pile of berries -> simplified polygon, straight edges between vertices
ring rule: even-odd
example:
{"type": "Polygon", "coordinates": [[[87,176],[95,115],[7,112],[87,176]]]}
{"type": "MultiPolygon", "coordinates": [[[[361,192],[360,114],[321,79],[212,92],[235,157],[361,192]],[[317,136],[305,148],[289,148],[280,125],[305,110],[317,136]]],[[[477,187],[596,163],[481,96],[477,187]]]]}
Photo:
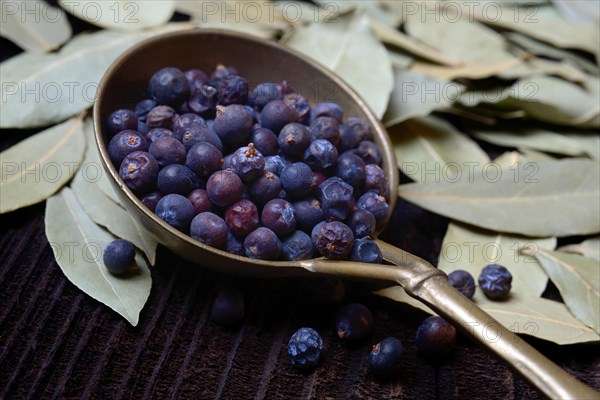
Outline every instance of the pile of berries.
{"type": "Polygon", "coordinates": [[[371,126],[363,119],[355,117],[344,118],[344,112],[337,103],[320,103],[312,107],[304,96],[294,91],[287,83],[260,83],[251,90],[246,80],[233,68],[219,65],[210,76],[196,69],[183,72],[175,68],[164,68],[153,75],[147,89],[148,98],[139,102],[134,110],[120,109],[112,112],[105,122],[105,130],[111,139],[108,148],[109,155],[124,182],[159,218],[198,241],[234,254],[265,260],[302,260],[322,255],[328,258],[381,263],[381,253],[370,237],[384,222],[388,213],[390,188],[381,164],[381,154],[373,140],[371,126]]]}

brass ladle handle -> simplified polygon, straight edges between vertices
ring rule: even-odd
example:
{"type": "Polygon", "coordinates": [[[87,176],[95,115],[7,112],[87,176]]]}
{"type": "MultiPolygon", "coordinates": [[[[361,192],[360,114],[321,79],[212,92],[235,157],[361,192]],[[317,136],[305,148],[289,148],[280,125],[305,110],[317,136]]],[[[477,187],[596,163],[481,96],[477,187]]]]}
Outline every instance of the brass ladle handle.
{"type": "Polygon", "coordinates": [[[366,264],[319,259],[307,261],[302,267],[317,273],[357,279],[396,282],[400,284],[408,294],[418,299],[449,321],[466,334],[479,342],[512,367],[522,378],[540,391],[545,396],[552,399],[600,399],[600,394],[576,379],[543,355],[480,308],[475,303],[458,292],[449,284],[445,274],[424,260],[380,240],[376,240],[385,260],[395,265],[384,265],[366,264]],[[494,332],[493,340],[489,340],[490,332],[494,332]]]}
{"type": "Polygon", "coordinates": [[[410,268],[398,268],[401,276],[398,280],[406,292],[424,303],[464,332],[479,342],[507,363],[527,381],[548,397],[554,399],[599,399],[600,395],[555,364],[472,302],[453,288],[448,282],[445,274],[425,261],[384,242],[377,241],[385,259],[394,264],[410,268]],[[490,327],[494,333],[490,336],[490,327]]]}

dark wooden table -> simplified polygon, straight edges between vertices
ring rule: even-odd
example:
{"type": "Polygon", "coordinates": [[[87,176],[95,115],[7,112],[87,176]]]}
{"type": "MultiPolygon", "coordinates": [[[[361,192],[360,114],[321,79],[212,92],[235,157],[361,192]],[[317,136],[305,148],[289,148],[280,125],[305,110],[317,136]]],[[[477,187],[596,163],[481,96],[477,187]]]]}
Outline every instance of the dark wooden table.
{"type": "MultiPolygon", "coordinates": [[[[344,299],[337,302],[336,282],[306,279],[264,280],[225,276],[187,263],[161,247],[156,267],[152,270],[153,286],[150,297],[135,328],[105,306],[85,295],[65,278],[54,259],[44,233],[44,203],[0,216],[0,399],[173,398],[209,399],[220,398],[239,400],[255,398],[284,399],[304,398],[325,399],[537,399],[540,395],[475,343],[460,336],[454,357],[441,365],[431,365],[416,354],[414,340],[416,328],[427,315],[410,307],[371,295],[369,287],[359,283],[347,283],[344,299]],[[354,346],[346,346],[336,339],[333,327],[335,315],[340,305],[360,301],[370,308],[375,318],[374,331],[368,340],[354,346]],[[290,366],[287,354],[287,342],[292,333],[301,326],[314,326],[325,338],[325,354],[320,366],[310,373],[300,373],[290,366]],[[405,344],[406,352],[402,366],[392,380],[381,381],[367,374],[366,361],[371,345],[386,336],[396,336],[405,344]],[[224,329],[207,318],[211,302],[219,288],[228,285],[239,287],[245,295],[247,314],[242,324],[234,329],[224,329]]],[[[386,235],[390,242],[435,263],[437,259],[448,221],[400,200],[386,235]]],[[[554,361],[591,386],[600,389],[600,355],[597,347],[579,345],[562,346],[524,337],[554,361]]],[[[0,131],[0,152],[33,132],[0,131]]],[[[19,48],[0,38],[0,60],[20,52],[19,48]]],[[[544,296],[559,300],[557,289],[550,284],[544,296]]],[[[90,27],[71,17],[76,32],[90,27]]],[[[499,151],[488,146],[487,151],[499,151]]]]}

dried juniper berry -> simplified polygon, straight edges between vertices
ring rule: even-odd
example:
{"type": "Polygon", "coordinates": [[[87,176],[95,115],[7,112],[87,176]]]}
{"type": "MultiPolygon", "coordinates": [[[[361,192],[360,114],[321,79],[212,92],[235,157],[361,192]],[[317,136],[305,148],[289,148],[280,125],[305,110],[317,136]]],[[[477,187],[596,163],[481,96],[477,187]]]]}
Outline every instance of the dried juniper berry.
{"type": "Polygon", "coordinates": [[[257,203],[261,207],[269,201],[277,197],[282,189],[280,178],[272,172],[265,172],[262,177],[253,182],[249,188],[249,194],[251,199],[257,203]]]}
{"type": "Polygon", "coordinates": [[[192,95],[200,90],[204,84],[208,82],[208,77],[204,71],[197,69],[191,69],[184,72],[185,77],[188,81],[190,89],[190,95],[192,95]]]}
{"type": "Polygon", "coordinates": [[[350,259],[354,261],[366,263],[381,264],[383,259],[382,254],[380,250],[375,241],[367,237],[355,239],[352,251],[350,255],[350,259]]]}
{"type": "Polygon", "coordinates": [[[132,153],[131,153],[124,158],[119,169],[119,175],[129,189],[130,189],[137,194],[142,194],[151,191],[154,187],[158,176],[159,170],[158,162],[156,160],[152,155],[146,152],[137,151],[132,153]]]}
{"type": "Polygon", "coordinates": [[[229,145],[238,147],[246,143],[252,132],[253,124],[252,118],[244,106],[235,104],[226,107],[220,106],[217,107],[217,116],[214,125],[214,129],[217,134],[223,143],[229,145]]]}
{"type": "Polygon", "coordinates": [[[425,319],[421,324],[417,330],[415,344],[419,353],[423,356],[434,360],[438,360],[447,356],[454,350],[456,341],[456,329],[450,324],[442,318],[438,316],[432,316],[425,319]]]}
{"type": "Polygon", "coordinates": [[[309,145],[311,141],[310,133],[308,127],[305,126],[296,122],[285,125],[279,134],[278,139],[278,144],[281,151],[290,156],[301,155],[309,145]]]}
{"type": "Polygon", "coordinates": [[[161,105],[154,108],[149,112],[147,116],[146,123],[149,129],[160,128],[164,128],[172,130],[174,121],[177,115],[174,109],[168,106],[161,105]]]}
{"type": "Polygon", "coordinates": [[[276,83],[260,83],[253,89],[249,97],[249,104],[253,106],[260,111],[266,106],[269,102],[282,99],[282,94],[280,85],[276,83]]]}
{"type": "Polygon", "coordinates": [[[237,290],[229,288],[223,288],[218,293],[212,304],[210,317],[213,322],[223,326],[233,326],[240,322],[244,316],[245,310],[245,305],[244,298],[241,292],[237,290]]]}
{"type": "Polygon", "coordinates": [[[373,317],[368,308],[363,305],[358,303],[353,303],[341,309],[336,318],[336,331],[339,338],[343,340],[354,341],[365,339],[370,334],[373,327],[373,317]]]}
{"type": "Polygon", "coordinates": [[[319,117],[312,122],[310,126],[310,132],[312,140],[322,139],[329,140],[334,146],[338,145],[340,139],[340,135],[339,126],[336,120],[332,118],[328,117],[319,117]]]}
{"type": "Polygon", "coordinates": [[[225,211],[225,221],[230,231],[237,236],[245,236],[257,228],[260,222],[258,210],[254,203],[246,199],[242,199],[232,205],[225,211]]]}
{"type": "Polygon", "coordinates": [[[472,298],[475,292],[475,281],[472,275],[466,271],[462,270],[456,270],[448,274],[448,283],[452,286],[458,291],[468,298],[472,298]]]}
{"type": "Polygon", "coordinates": [[[319,187],[323,182],[329,178],[324,172],[320,171],[317,171],[313,173],[313,179],[311,185],[311,195],[316,196],[318,197],[319,193],[319,187]]]}
{"type": "Polygon", "coordinates": [[[103,261],[105,266],[109,272],[115,275],[121,275],[127,273],[136,265],[135,260],[135,249],[132,243],[126,240],[118,239],[109,243],[105,248],[103,254],[103,261]]]}
{"type": "Polygon", "coordinates": [[[375,218],[372,213],[366,210],[362,209],[356,209],[351,215],[346,224],[352,229],[355,239],[363,238],[372,236],[375,232],[376,224],[375,218]]]}
{"type": "Polygon", "coordinates": [[[186,166],[179,164],[171,164],[161,169],[158,175],[157,184],[158,189],[164,194],[170,194],[174,193],[178,194],[185,195],[196,189],[201,185],[201,181],[195,173],[186,166]]]}
{"type": "Polygon", "coordinates": [[[373,192],[383,197],[387,200],[389,200],[390,194],[390,189],[389,184],[384,171],[376,164],[369,164],[365,166],[365,171],[364,192],[373,192]]]}
{"type": "Polygon", "coordinates": [[[150,144],[148,152],[154,156],[161,168],[173,164],[184,164],[186,157],[186,150],[183,144],[174,138],[166,135],[155,140],[150,144]]]}
{"type": "Polygon", "coordinates": [[[138,121],[146,121],[147,114],[155,107],[158,105],[155,100],[150,99],[146,99],[137,103],[135,109],[135,113],[138,118],[138,121]]]}
{"type": "Polygon", "coordinates": [[[310,236],[304,232],[298,230],[282,240],[282,247],[281,256],[282,260],[291,261],[304,260],[313,258],[314,254],[314,247],[310,236]]]}
{"type": "Polygon", "coordinates": [[[339,104],[331,102],[322,102],[324,103],[319,103],[312,108],[311,113],[311,122],[315,121],[318,117],[329,117],[334,119],[341,124],[343,120],[344,113],[342,109],[339,104]]]}
{"type": "Polygon", "coordinates": [[[105,125],[108,135],[112,136],[124,130],[136,130],[138,126],[138,118],[134,112],[128,109],[120,109],[111,113],[107,119],[105,125]]]}
{"type": "Polygon", "coordinates": [[[284,169],[291,165],[288,160],[278,155],[273,156],[269,156],[265,157],[265,172],[270,172],[280,177],[284,169]]]}
{"type": "Polygon", "coordinates": [[[323,212],[320,201],[312,197],[308,197],[293,203],[294,208],[296,212],[297,227],[307,233],[310,233],[315,226],[324,219],[323,212]]]}
{"type": "Polygon", "coordinates": [[[351,117],[347,119],[345,126],[340,125],[340,142],[339,147],[341,151],[345,151],[353,149],[359,145],[359,143],[365,140],[371,140],[372,136],[371,127],[367,122],[361,118],[351,117]]]}
{"type": "Polygon", "coordinates": [[[186,150],[190,149],[196,144],[202,142],[206,142],[211,144],[216,147],[219,151],[223,151],[223,145],[221,140],[216,133],[206,126],[198,124],[191,124],[177,131],[182,135],[175,138],[180,139],[186,150]]]}
{"type": "Polygon", "coordinates": [[[307,125],[310,121],[310,113],[311,109],[310,105],[308,101],[305,97],[298,93],[291,93],[283,96],[283,102],[296,113],[296,121],[303,124],[307,125]]]}
{"type": "Polygon", "coordinates": [[[248,84],[245,79],[237,75],[229,75],[220,80],[217,90],[217,94],[218,104],[226,106],[233,104],[245,104],[248,100],[248,84]]]}
{"type": "Polygon", "coordinates": [[[261,113],[261,125],[278,135],[284,126],[296,120],[296,113],[281,100],[274,100],[265,105],[261,113]]]}
{"type": "Polygon", "coordinates": [[[393,337],[386,337],[373,347],[368,359],[368,369],[373,375],[385,377],[393,375],[397,370],[400,365],[404,351],[401,341],[393,337]]]}
{"type": "Polygon", "coordinates": [[[196,189],[192,191],[187,195],[188,200],[192,203],[196,215],[208,211],[212,211],[213,207],[207,194],[206,190],[202,189],[196,189]]]}
{"type": "Polygon", "coordinates": [[[240,256],[245,256],[245,252],[243,242],[243,238],[238,237],[234,235],[230,232],[228,232],[227,238],[225,246],[225,249],[228,253],[240,256]]]}
{"type": "Polygon", "coordinates": [[[187,154],[185,164],[200,177],[204,178],[209,176],[215,172],[221,169],[223,161],[222,153],[213,145],[207,142],[199,142],[190,149],[187,154]]]}
{"type": "Polygon", "coordinates": [[[272,230],[276,234],[281,237],[291,234],[295,230],[297,222],[296,220],[295,211],[292,204],[285,200],[281,199],[273,199],[266,203],[261,214],[261,221],[264,226],[272,230]]]}
{"type": "Polygon", "coordinates": [[[278,139],[276,135],[271,131],[265,128],[260,127],[259,125],[255,125],[253,129],[252,134],[250,140],[254,145],[259,152],[264,156],[272,156],[277,154],[279,148],[278,145],[278,139]]]}
{"type": "Polygon", "coordinates": [[[214,71],[211,73],[210,77],[210,81],[212,81],[218,83],[223,79],[230,75],[238,75],[238,72],[236,68],[232,66],[226,66],[222,64],[217,64],[214,71]]]}
{"type": "Polygon", "coordinates": [[[190,224],[195,215],[194,208],[190,201],[184,196],[177,194],[170,194],[161,198],[156,207],[155,213],[159,218],[180,231],[185,233],[189,232],[190,224]]]}
{"type": "Polygon", "coordinates": [[[308,195],[312,190],[313,171],[311,169],[307,164],[300,162],[287,166],[280,175],[282,185],[287,194],[292,198],[300,198],[308,195]]]}
{"type": "Polygon", "coordinates": [[[180,115],[174,120],[173,127],[174,132],[177,137],[181,137],[183,132],[178,132],[182,129],[185,129],[188,125],[197,124],[202,126],[206,126],[205,120],[196,113],[185,113],[180,115]]]}
{"type": "Polygon", "coordinates": [[[149,81],[148,90],[148,96],[159,104],[177,107],[183,103],[188,98],[190,91],[189,83],[183,72],[176,68],[171,67],[167,67],[156,72],[149,81]]]}
{"type": "Polygon", "coordinates": [[[257,179],[263,175],[265,162],[262,154],[255,148],[253,143],[249,143],[248,146],[241,147],[233,153],[231,161],[232,170],[241,178],[243,182],[251,182],[257,179]]]}
{"type": "Polygon", "coordinates": [[[365,181],[366,170],[364,162],[361,158],[356,155],[349,152],[344,153],[338,158],[336,166],[336,175],[344,181],[353,187],[358,188],[362,187],[365,181]]]}
{"type": "Polygon", "coordinates": [[[377,226],[382,226],[386,219],[387,218],[389,206],[386,201],[384,197],[377,194],[373,192],[367,192],[360,197],[356,204],[358,208],[366,210],[372,213],[376,220],[377,226]]]}
{"type": "Polygon", "coordinates": [[[154,128],[149,130],[147,134],[146,133],[145,138],[149,144],[153,142],[159,138],[164,136],[173,137],[174,137],[174,133],[170,130],[165,128],[154,128]]]}
{"type": "Polygon", "coordinates": [[[325,220],[335,220],[342,221],[346,220],[352,210],[353,201],[353,188],[341,179],[337,177],[331,177],[322,183],[319,187],[319,198],[323,211],[325,220]]]}
{"type": "Polygon", "coordinates": [[[321,357],[321,353],[323,349],[323,340],[317,331],[308,327],[302,327],[295,332],[291,337],[288,343],[288,356],[289,354],[291,364],[296,368],[301,369],[307,369],[314,368],[319,362],[321,357]]]}
{"type": "Polygon", "coordinates": [[[240,178],[236,174],[231,171],[226,170],[224,171],[217,171],[210,176],[207,182],[206,190],[211,203],[219,207],[225,207],[235,202],[241,198],[243,191],[243,184],[240,178]]]}
{"type": "Polygon", "coordinates": [[[490,264],[483,268],[479,277],[478,280],[479,285],[485,296],[491,299],[501,299],[507,297],[511,289],[512,275],[505,267],[497,264],[490,264]]]}
{"type": "Polygon", "coordinates": [[[184,112],[194,112],[204,118],[212,118],[215,116],[217,103],[217,90],[215,87],[208,85],[203,85],[200,89],[195,92],[182,107],[185,108],[184,112]]]}
{"type": "Polygon", "coordinates": [[[259,227],[248,235],[245,239],[244,242],[245,255],[250,258],[266,260],[277,260],[281,253],[281,243],[278,237],[272,230],[265,227],[259,227]]]}
{"type": "Polygon", "coordinates": [[[191,222],[190,231],[190,236],[194,239],[202,243],[219,248],[224,247],[227,237],[228,228],[224,220],[217,215],[211,212],[202,212],[194,217],[191,222]]]}
{"type": "Polygon", "coordinates": [[[115,166],[120,165],[123,160],[127,155],[136,151],[148,151],[148,143],[144,137],[141,134],[134,130],[126,130],[120,132],[113,137],[109,143],[108,150],[109,157],[115,166]]]}
{"type": "Polygon", "coordinates": [[[363,159],[366,165],[371,164],[381,165],[382,157],[378,147],[373,141],[365,140],[360,143],[354,152],[363,159]]]}
{"type": "Polygon", "coordinates": [[[145,137],[145,136],[149,131],[149,129],[146,123],[142,121],[138,121],[137,130],[141,135],[145,137]]]}
{"type": "Polygon", "coordinates": [[[347,257],[352,250],[354,239],[352,231],[348,226],[338,221],[328,222],[321,225],[316,231],[313,243],[318,251],[324,256],[331,259],[342,259],[347,257]]]}
{"type": "Polygon", "coordinates": [[[159,191],[155,191],[144,195],[141,199],[142,203],[149,209],[153,212],[155,211],[158,201],[163,197],[162,193],[158,192],[159,191]]]}
{"type": "Polygon", "coordinates": [[[308,165],[315,171],[324,171],[336,165],[338,157],[338,152],[335,146],[327,140],[321,139],[312,141],[304,153],[304,162],[308,165]]]}

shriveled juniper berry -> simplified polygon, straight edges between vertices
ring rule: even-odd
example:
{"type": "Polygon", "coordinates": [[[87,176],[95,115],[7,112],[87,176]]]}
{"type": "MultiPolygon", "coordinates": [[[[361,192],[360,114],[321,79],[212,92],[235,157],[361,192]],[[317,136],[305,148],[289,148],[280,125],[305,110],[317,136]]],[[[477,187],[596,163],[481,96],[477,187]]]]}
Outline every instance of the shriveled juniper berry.
{"type": "Polygon", "coordinates": [[[124,130],[136,130],[138,126],[138,118],[134,112],[128,109],[120,109],[115,111],[110,114],[106,121],[106,128],[109,135],[112,136],[124,130]]]}
{"type": "Polygon", "coordinates": [[[352,231],[349,227],[342,223],[337,221],[332,222],[327,222],[323,224],[317,229],[313,241],[316,249],[324,256],[331,259],[342,259],[348,256],[352,250],[354,239],[352,231]]]}
{"type": "Polygon", "coordinates": [[[256,206],[250,200],[242,199],[232,205],[225,211],[225,221],[230,231],[237,236],[245,236],[257,228],[260,222],[258,210],[256,206]]]}
{"type": "Polygon", "coordinates": [[[321,357],[321,353],[323,348],[323,340],[317,331],[308,327],[302,327],[295,332],[291,337],[288,343],[288,353],[290,357],[290,361],[295,368],[302,369],[308,369],[313,368],[318,364],[321,357]]]}
{"type": "Polygon", "coordinates": [[[353,197],[353,188],[341,179],[337,177],[332,177],[323,182],[319,187],[319,196],[325,219],[343,221],[350,215],[353,197]]]}
{"type": "Polygon", "coordinates": [[[315,171],[324,171],[336,165],[338,157],[338,152],[335,146],[330,141],[322,139],[318,139],[313,141],[312,141],[304,153],[304,162],[308,165],[315,171]]]}
{"type": "Polygon", "coordinates": [[[319,117],[312,122],[310,126],[310,131],[312,140],[322,139],[329,140],[334,146],[338,145],[340,138],[339,126],[336,120],[332,118],[328,117],[319,117]]]}
{"type": "Polygon", "coordinates": [[[311,122],[315,121],[318,117],[329,117],[335,119],[338,123],[342,123],[343,119],[344,113],[342,109],[339,104],[331,102],[322,102],[324,103],[319,103],[312,108],[311,113],[311,122]]]}
{"type": "Polygon", "coordinates": [[[490,264],[483,268],[479,277],[478,280],[479,285],[486,297],[493,299],[501,299],[507,297],[511,289],[512,275],[505,267],[497,264],[490,264]]]}
{"type": "Polygon", "coordinates": [[[135,113],[138,118],[138,121],[146,121],[147,114],[155,107],[158,105],[155,100],[150,99],[146,99],[137,103],[135,109],[135,113]]]}
{"type": "Polygon", "coordinates": [[[150,80],[148,87],[148,96],[156,101],[160,104],[177,107],[183,103],[188,98],[190,91],[189,83],[183,72],[176,68],[168,67],[160,70],[155,73],[150,80]]]}
{"type": "Polygon", "coordinates": [[[366,210],[372,213],[376,220],[377,226],[381,226],[387,217],[389,206],[386,201],[384,197],[377,194],[373,192],[367,192],[360,197],[356,204],[358,208],[366,210]]]}
{"type": "Polygon", "coordinates": [[[365,173],[364,190],[367,192],[373,192],[383,197],[387,200],[389,200],[390,194],[390,187],[384,172],[378,165],[372,164],[368,164],[365,168],[365,173]]]}
{"type": "Polygon", "coordinates": [[[177,115],[174,109],[168,106],[161,105],[154,108],[149,112],[147,116],[146,123],[149,129],[160,128],[164,128],[172,130],[174,121],[177,115]]]}
{"type": "Polygon", "coordinates": [[[355,239],[367,237],[371,236],[374,234],[376,226],[376,222],[375,218],[372,213],[366,210],[360,209],[356,209],[351,215],[347,222],[348,226],[352,229],[355,239]]]}
{"type": "Polygon", "coordinates": [[[226,106],[233,104],[245,104],[248,100],[248,84],[245,79],[237,75],[229,75],[221,79],[217,89],[217,94],[218,104],[226,106]]]}
{"type": "Polygon", "coordinates": [[[282,94],[280,85],[276,83],[259,83],[251,93],[249,97],[249,103],[260,111],[266,106],[269,102],[282,99],[282,94]]]}
{"type": "Polygon", "coordinates": [[[383,259],[382,254],[380,250],[375,241],[367,237],[355,239],[353,248],[350,256],[351,260],[366,263],[381,264],[383,259]]]}

